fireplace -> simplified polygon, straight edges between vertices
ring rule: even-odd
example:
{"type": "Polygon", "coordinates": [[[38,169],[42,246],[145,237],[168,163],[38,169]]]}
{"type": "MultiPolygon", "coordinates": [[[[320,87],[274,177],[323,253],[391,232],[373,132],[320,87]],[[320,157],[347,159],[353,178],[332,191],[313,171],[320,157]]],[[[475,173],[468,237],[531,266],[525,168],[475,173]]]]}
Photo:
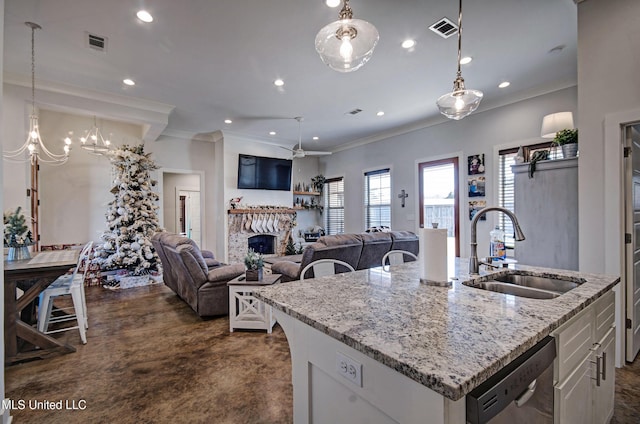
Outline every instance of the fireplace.
{"type": "Polygon", "coordinates": [[[276,236],[267,234],[260,234],[248,238],[248,248],[252,249],[256,252],[265,255],[272,254],[276,253],[275,248],[276,240],[276,236]]]}
{"type": "Polygon", "coordinates": [[[229,209],[228,214],[228,236],[227,253],[229,263],[242,263],[249,247],[253,247],[255,251],[267,256],[271,255],[280,256],[285,254],[287,241],[296,222],[296,211],[289,208],[273,206],[269,207],[252,207],[245,209],[229,209]]]}

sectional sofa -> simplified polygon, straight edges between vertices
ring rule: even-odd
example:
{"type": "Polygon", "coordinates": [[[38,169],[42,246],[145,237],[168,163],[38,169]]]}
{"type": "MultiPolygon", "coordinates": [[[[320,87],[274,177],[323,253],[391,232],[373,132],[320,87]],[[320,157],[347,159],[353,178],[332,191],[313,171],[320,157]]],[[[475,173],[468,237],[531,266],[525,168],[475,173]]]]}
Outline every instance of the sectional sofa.
{"type": "MultiPolygon", "coordinates": [[[[380,266],[385,253],[391,250],[403,250],[418,255],[419,243],[417,235],[408,231],[383,232],[354,234],[341,234],[321,237],[318,241],[306,247],[300,263],[284,260],[277,261],[270,267],[273,273],[282,274],[282,282],[299,280],[301,271],[309,264],[319,259],[336,259],[347,263],[357,270],[380,266]]],[[[336,264],[336,272],[345,272],[349,270],[345,267],[336,264]]],[[[314,272],[310,269],[304,278],[312,278],[314,272]]],[[[405,260],[414,260],[407,256],[405,260]]]]}

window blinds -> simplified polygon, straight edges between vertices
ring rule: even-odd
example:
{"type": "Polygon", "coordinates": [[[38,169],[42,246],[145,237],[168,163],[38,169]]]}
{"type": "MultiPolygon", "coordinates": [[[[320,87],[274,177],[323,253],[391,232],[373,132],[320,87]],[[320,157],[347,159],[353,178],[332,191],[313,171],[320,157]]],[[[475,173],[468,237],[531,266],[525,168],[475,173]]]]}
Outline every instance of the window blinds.
{"type": "Polygon", "coordinates": [[[376,226],[382,226],[391,227],[391,188],[390,169],[386,168],[365,173],[364,194],[365,229],[376,226]]]}
{"type": "Polygon", "coordinates": [[[344,177],[327,179],[324,186],[325,198],[325,206],[324,210],[325,220],[325,230],[327,235],[332,235],[342,233],[344,232],[344,177]]]}

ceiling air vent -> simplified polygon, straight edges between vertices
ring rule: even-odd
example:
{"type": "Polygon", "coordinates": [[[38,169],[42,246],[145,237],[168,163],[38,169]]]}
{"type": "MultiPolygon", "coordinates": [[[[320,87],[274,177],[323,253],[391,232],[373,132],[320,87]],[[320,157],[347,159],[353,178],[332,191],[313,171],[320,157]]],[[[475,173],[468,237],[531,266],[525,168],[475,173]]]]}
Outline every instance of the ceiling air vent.
{"type": "Polygon", "coordinates": [[[85,35],[85,45],[89,48],[102,52],[106,52],[107,48],[108,39],[105,37],[93,34],[86,32],[85,35]]]}
{"type": "Polygon", "coordinates": [[[429,29],[445,39],[457,33],[458,27],[455,23],[445,17],[430,26],[429,29]]]}
{"type": "Polygon", "coordinates": [[[357,108],[350,111],[346,113],[348,114],[355,115],[363,111],[362,110],[362,109],[357,108]]]}

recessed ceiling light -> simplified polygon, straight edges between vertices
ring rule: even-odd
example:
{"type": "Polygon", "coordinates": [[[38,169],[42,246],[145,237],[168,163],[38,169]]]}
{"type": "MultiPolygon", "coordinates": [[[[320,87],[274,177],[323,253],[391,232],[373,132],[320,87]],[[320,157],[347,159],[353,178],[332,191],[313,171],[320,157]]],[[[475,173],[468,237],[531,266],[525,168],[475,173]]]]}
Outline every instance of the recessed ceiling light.
{"type": "Polygon", "coordinates": [[[271,131],[270,130],[269,135],[276,135],[276,132],[275,131],[271,131]]]}
{"type": "Polygon", "coordinates": [[[284,85],[284,81],[281,79],[277,79],[274,81],[274,85],[275,85],[279,87],[283,86],[284,85]]]}
{"type": "Polygon", "coordinates": [[[143,10],[141,10],[137,12],[136,15],[142,22],[149,23],[153,22],[153,18],[151,14],[147,11],[143,10]]]}
{"type": "Polygon", "coordinates": [[[317,136],[313,136],[313,138],[311,139],[315,140],[319,140],[319,137],[317,136]]]}
{"type": "Polygon", "coordinates": [[[128,78],[123,80],[123,83],[129,86],[134,86],[135,84],[135,82],[131,79],[128,78]]]}
{"type": "Polygon", "coordinates": [[[325,0],[325,4],[329,7],[333,8],[338,6],[340,4],[340,0],[325,0]]]}
{"type": "Polygon", "coordinates": [[[497,86],[500,88],[505,88],[509,86],[510,84],[510,82],[508,81],[504,81],[502,82],[497,86]]]}
{"type": "Polygon", "coordinates": [[[415,46],[416,42],[414,41],[416,40],[408,39],[402,42],[401,46],[406,49],[409,49],[415,46]]]}
{"type": "Polygon", "coordinates": [[[377,116],[382,116],[386,113],[383,111],[378,111],[377,114],[377,116]]]}
{"type": "Polygon", "coordinates": [[[473,59],[473,58],[468,56],[460,59],[460,63],[461,65],[465,65],[471,62],[473,59]]]}
{"type": "Polygon", "coordinates": [[[233,121],[230,119],[225,119],[224,122],[226,124],[231,124],[233,121]]]}

